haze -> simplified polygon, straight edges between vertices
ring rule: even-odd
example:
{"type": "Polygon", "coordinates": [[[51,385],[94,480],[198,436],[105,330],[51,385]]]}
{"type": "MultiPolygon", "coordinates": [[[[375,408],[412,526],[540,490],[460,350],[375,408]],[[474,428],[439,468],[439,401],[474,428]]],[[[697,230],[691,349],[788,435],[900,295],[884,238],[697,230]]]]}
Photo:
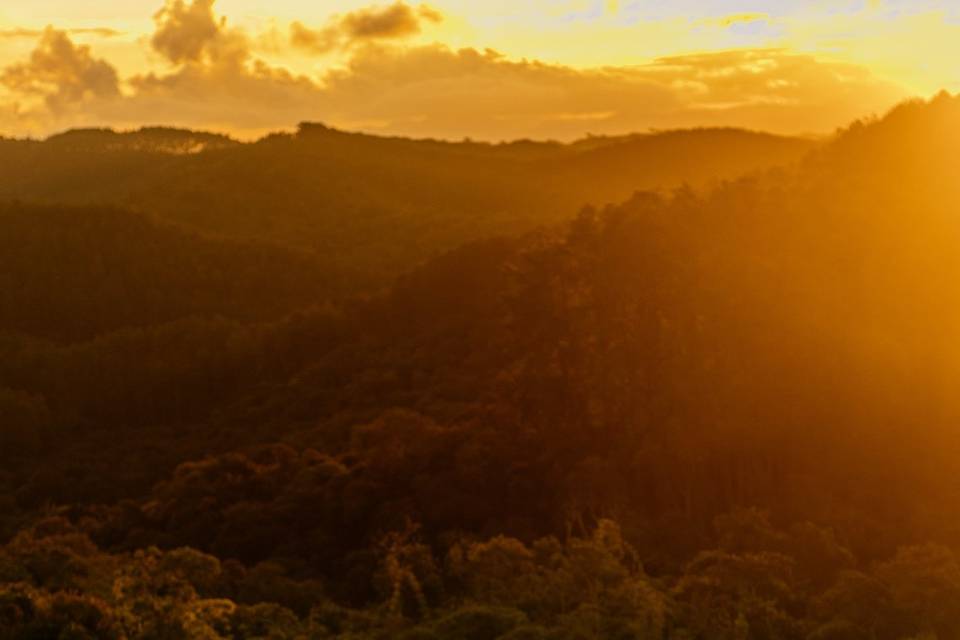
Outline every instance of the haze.
{"type": "Polygon", "coordinates": [[[303,121],[323,121],[339,127],[389,134],[498,140],[525,137],[571,139],[590,133],[607,134],[702,125],[739,126],[793,134],[824,134],[855,118],[882,111],[901,98],[955,89],[960,78],[954,61],[960,57],[958,4],[951,0],[826,0],[815,2],[706,1],[656,2],[643,0],[488,2],[437,0],[427,4],[232,0],[125,0],[6,2],[0,12],[0,131],[11,136],[42,135],[74,126],[133,127],[149,123],[205,128],[250,138],[303,121]]]}
{"type": "Polygon", "coordinates": [[[0,640],[958,640],[960,625],[960,105],[957,5],[946,2],[542,1],[315,2],[232,0],[15,0],[0,7],[0,640]]]}

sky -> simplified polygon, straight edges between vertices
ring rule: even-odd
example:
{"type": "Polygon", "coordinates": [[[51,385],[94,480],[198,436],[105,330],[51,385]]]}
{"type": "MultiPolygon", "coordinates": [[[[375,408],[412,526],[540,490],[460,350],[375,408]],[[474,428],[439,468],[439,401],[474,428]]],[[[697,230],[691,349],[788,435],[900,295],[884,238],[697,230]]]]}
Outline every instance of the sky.
{"type": "Polygon", "coordinates": [[[880,114],[904,99],[960,90],[960,0],[431,0],[427,2],[342,0],[8,0],[0,5],[0,136],[42,136],[73,127],[106,126],[121,129],[158,125],[211,129],[248,139],[308,121],[382,134],[457,139],[559,139],[695,126],[735,126],[792,134],[825,134],[858,118],[880,114]]]}

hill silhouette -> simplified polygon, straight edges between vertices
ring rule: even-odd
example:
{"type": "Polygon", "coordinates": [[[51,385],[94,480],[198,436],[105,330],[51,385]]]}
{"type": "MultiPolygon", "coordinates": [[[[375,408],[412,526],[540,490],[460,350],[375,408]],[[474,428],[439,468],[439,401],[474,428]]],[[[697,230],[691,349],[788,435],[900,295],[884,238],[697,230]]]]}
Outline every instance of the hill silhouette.
{"type": "Polygon", "coordinates": [[[637,189],[696,184],[725,179],[797,160],[814,145],[808,141],[733,130],[708,130],[614,138],[597,138],[569,145],[529,142],[496,145],[387,138],[342,132],[317,124],[303,124],[296,134],[278,134],[245,145],[211,134],[151,128],[124,134],[101,130],[69,132],[42,142],[9,141],[0,145],[0,169],[4,176],[0,197],[63,204],[106,204],[130,208],[203,235],[276,244],[312,252],[365,277],[367,286],[379,286],[431,256],[470,241],[505,233],[518,233],[565,220],[586,204],[620,201],[637,189]]]}
{"type": "Polygon", "coordinates": [[[344,295],[333,272],[314,257],[267,245],[203,239],[114,208],[39,206],[19,204],[0,206],[0,285],[5,293],[0,304],[0,329],[63,341],[85,340],[123,328],[142,327],[194,316],[221,317],[250,321],[278,318],[302,308],[325,303],[344,295]]]}
{"type": "MultiPolygon", "coordinates": [[[[196,628],[222,637],[415,638],[745,638],[759,640],[950,638],[960,634],[958,394],[960,298],[951,279],[960,267],[953,152],[960,125],[960,99],[945,94],[851,126],[817,146],[733,131],[680,132],[561,145],[530,142],[496,145],[374,138],[305,125],[298,133],[196,153],[134,152],[148,172],[123,180],[121,202],[163,220],[162,224],[119,209],[75,206],[107,186],[68,184],[72,157],[45,175],[72,206],[13,205],[3,214],[19,283],[45,255],[34,291],[51,309],[40,323],[27,297],[4,306],[5,326],[36,335],[4,334],[0,344],[0,450],[4,538],[0,553],[0,617],[18,634],[73,628],[119,634],[135,627],[176,637],[196,628]],[[87,252],[136,275],[129,297],[108,289],[89,306],[66,292],[100,281],[87,252]],[[321,257],[361,270],[339,298],[310,279],[321,257]],[[376,247],[419,237],[414,221],[437,232],[420,246],[375,259],[376,247]],[[71,323],[115,305],[122,320],[77,331],[71,323]],[[303,212],[318,210],[358,226],[333,232],[303,212]],[[271,246],[236,243],[275,218],[271,246]]],[[[42,194],[43,176],[21,172],[10,194],[42,194]]],[[[119,160],[99,151],[87,164],[97,171],[119,160]]],[[[39,143],[38,158],[61,158],[43,143],[39,143]]]]}

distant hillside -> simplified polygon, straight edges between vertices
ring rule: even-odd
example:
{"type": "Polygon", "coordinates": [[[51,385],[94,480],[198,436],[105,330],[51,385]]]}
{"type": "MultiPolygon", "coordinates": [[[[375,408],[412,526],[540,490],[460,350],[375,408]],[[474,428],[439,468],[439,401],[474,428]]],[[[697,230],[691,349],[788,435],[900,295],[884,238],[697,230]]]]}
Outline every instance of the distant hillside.
{"type": "Polygon", "coordinates": [[[91,153],[135,151],[153,153],[182,154],[238,146],[240,143],[225,135],[166,127],[148,127],[128,132],[117,132],[110,129],[77,129],[51,136],[44,142],[63,151],[82,151],[91,153]]]}
{"type": "Polygon", "coordinates": [[[262,244],[207,240],[156,224],[132,213],[111,208],[15,205],[0,205],[0,329],[60,340],[88,338],[122,328],[140,327],[192,316],[219,316],[245,321],[275,318],[297,309],[322,304],[337,296],[336,274],[309,256],[262,244]]]}
{"type": "Polygon", "coordinates": [[[308,123],[294,135],[278,134],[248,145],[216,135],[154,128],[123,134],[100,130],[68,132],[43,142],[0,141],[0,198],[75,204],[111,204],[132,208],[207,235],[263,241],[307,250],[366,274],[369,284],[381,283],[434,255],[467,242],[499,234],[521,232],[569,219],[584,205],[621,201],[637,189],[670,188],[686,183],[701,185],[796,161],[815,146],[809,141],[731,130],[702,130],[610,138],[594,138],[572,144],[524,141],[498,145],[389,138],[347,133],[308,123]]]}
{"type": "Polygon", "coordinates": [[[582,186],[583,201],[601,204],[621,202],[638,190],[662,187],[667,188],[684,183],[694,186],[707,186],[762,170],[790,164],[817,146],[811,141],[732,129],[693,129],[607,139],[602,146],[580,150],[574,155],[555,162],[554,169],[564,181],[582,186]],[[599,197],[590,198],[595,192],[599,197]]]}
{"type": "Polygon", "coordinates": [[[788,167],[725,181],[708,188],[641,192],[538,231],[510,235],[525,197],[527,222],[565,218],[575,175],[612,193],[621,188],[613,169],[663,177],[651,154],[667,165],[741,162],[786,141],[729,131],[679,133],[562,145],[522,142],[500,147],[353,136],[316,126],[256,143],[191,154],[104,152],[88,159],[129,157],[156,169],[115,182],[152,198],[155,212],[184,224],[227,225],[237,237],[277,216],[274,239],[298,246],[330,245],[307,259],[287,248],[205,239],[113,208],[11,205],[0,218],[0,301],[4,326],[67,339],[123,326],[92,339],[57,343],[0,331],[0,603],[0,620],[18,637],[50,637],[79,620],[98,633],[114,620],[141,621],[181,638],[205,611],[226,637],[580,640],[584,638],[830,640],[960,637],[960,286],[960,184],[954,159],[960,136],[960,99],[944,95],[853,125],[788,167]],[[329,295],[312,287],[315,259],[334,255],[341,264],[395,265],[478,231],[504,233],[429,258],[378,292],[341,305],[284,313],[329,295]],[[450,220],[479,221],[475,227],[446,226],[430,243],[374,263],[375,252],[450,220]],[[326,218],[306,216],[319,201],[339,203],[326,218]]]}

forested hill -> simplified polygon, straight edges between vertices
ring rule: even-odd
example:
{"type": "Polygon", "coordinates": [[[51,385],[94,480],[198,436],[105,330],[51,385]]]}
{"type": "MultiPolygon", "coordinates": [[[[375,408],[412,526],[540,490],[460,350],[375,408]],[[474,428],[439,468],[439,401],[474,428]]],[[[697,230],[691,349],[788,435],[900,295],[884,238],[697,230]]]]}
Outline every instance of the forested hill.
{"type": "MultiPolygon", "coordinates": [[[[960,223],[954,151],[960,126],[960,98],[944,96],[898,107],[882,119],[855,124],[793,164],[697,189],[641,191],[616,204],[582,208],[574,218],[537,230],[470,242],[423,262],[376,295],[269,318],[211,308],[67,342],[10,334],[0,336],[0,526],[0,628],[12,637],[176,637],[450,640],[861,640],[960,637],[960,392],[960,288],[960,223]]],[[[573,147],[452,145],[371,138],[305,128],[300,134],[190,155],[161,154],[156,163],[204,160],[204,172],[247,154],[334,144],[397,146],[372,175],[401,195],[407,187],[386,177],[416,174],[416,155],[457,148],[465,164],[500,153],[527,167],[595,156],[651,140],[594,141],[573,147]]],[[[216,300],[221,281],[199,269],[182,273],[216,300]]],[[[142,281],[165,282],[169,272],[142,270],[142,281]]],[[[233,264],[236,246],[214,244],[229,255],[210,264],[233,264]]],[[[484,183],[464,186],[468,211],[484,183]]],[[[333,167],[361,166],[345,150],[333,167]]],[[[561,214],[541,207],[528,214],[543,221],[561,214]]],[[[34,230],[31,243],[64,242],[34,230]]],[[[165,227],[135,223],[148,237],[165,227]]],[[[181,238],[170,251],[195,252],[181,238]]],[[[357,201],[382,197],[358,188],[357,201]]],[[[58,278],[42,280],[56,294],[58,278]]]]}
{"type": "Polygon", "coordinates": [[[88,339],[120,329],[142,327],[190,317],[221,317],[245,321],[277,319],[301,309],[344,299],[348,294],[343,284],[350,279],[317,256],[260,243],[204,239],[127,211],[100,207],[69,207],[52,205],[0,204],[0,331],[12,331],[60,341],[88,339]]]}
{"type": "Polygon", "coordinates": [[[520,142],[496,145],[387,138],[343,132],[307,123],[295,134],[277,134],[247,145],[209,134],[158,128],[123,134],[103,130],[75,131],[43,141],[0,141],[0,197],[61,204],[109,204],[133,209],[206,235],[267,242],[310,251],[367,278],[352,285],[379,285],[437,253],[466,242],[504,233],[520,232],[569,219],[585,204],[621,201],[637,189],[674,187],[684,182],[699,185],[796,161],[814,146],[808,141],[734,130],[703,130],[611,138],[593,138],[571,144],[520,142]]]}

